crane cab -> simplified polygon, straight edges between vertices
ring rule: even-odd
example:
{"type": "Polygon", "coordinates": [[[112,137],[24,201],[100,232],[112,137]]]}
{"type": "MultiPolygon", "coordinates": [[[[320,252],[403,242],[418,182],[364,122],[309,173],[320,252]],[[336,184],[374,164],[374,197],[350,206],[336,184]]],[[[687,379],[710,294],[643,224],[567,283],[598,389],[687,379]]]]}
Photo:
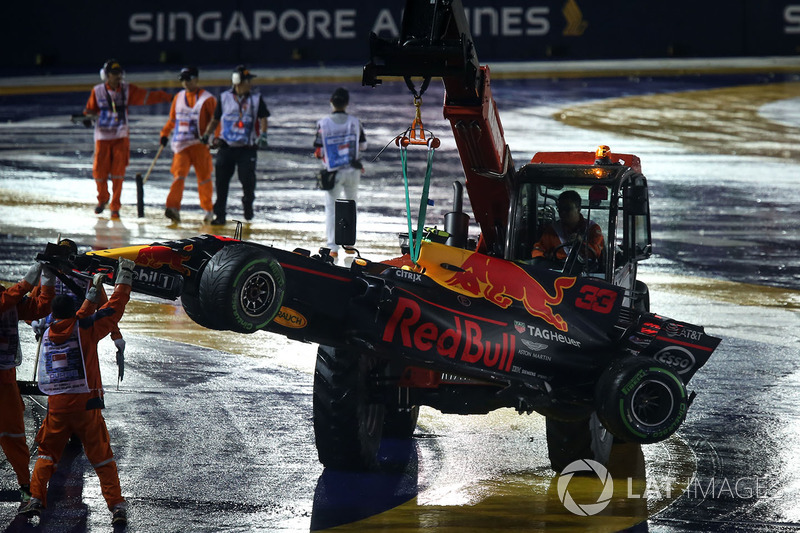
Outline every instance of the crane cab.
{"type": "Polygon", "coordinates": [[[613,154],[604,146],[596,152],[550,152],[537,154],[530,163],[520,168],[515,175],[511,199],[510,223],[505,250],[506,259],[532,263],[568,274],[597,277],[632,291],[636,288],[636,267],[638,262],[651,256],[652,247],[647,182],[641,171],[639,158],[629,154],[613,154]],[[588,235],[567,235],[559,229],[558,198],[567,192],[574,197],[576,192],[580,199],[580,215],[586,220],[585,227],[599,226],[603,238],[597,254],[588,245],[578,245],[572,254],[572,246],[564,244],[564,252],[558,253],[560,257],[532,258],[532,252],[547,231],[555,232],[565,243],[576,237],[586,243],[588,235]]]}

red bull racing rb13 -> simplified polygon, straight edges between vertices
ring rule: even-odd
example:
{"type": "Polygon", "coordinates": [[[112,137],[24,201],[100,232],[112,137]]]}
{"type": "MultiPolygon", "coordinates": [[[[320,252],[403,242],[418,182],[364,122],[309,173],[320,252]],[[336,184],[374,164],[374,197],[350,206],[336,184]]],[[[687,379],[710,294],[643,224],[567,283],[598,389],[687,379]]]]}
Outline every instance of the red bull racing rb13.
{"type": "MultiPolygon", "coordinates": [[[[407,0],[404,14],[403,33],[397,41],[371,38],[371,60],[364,69],[364,84],[376,86],[382,76],[442,77],[446,91],[444,114],[450,120],[466,178],[455,186],[455,207],[445,220],[445,231],[427,231],[396,259],[377,263],[358,256],[349,268],[336,265],[325,248],[316,253],[300,249],[290,251],[233,238],[208,235],[174,241],[66,256],[64,247],[50,246],[40,259],[74,275],[113,271],[118,256],[137,262],[133,291],[180,301],[187,314],[202,327],[248,333],[264,329],[294,340],[319,344],[313,390],[314,429],[319,458],[325,466],[342,469],[374,468],[381,437],[409,438],[414,432],[420,406],[427,405],[446,413],[474,414],[504,408],[545,415],[550,465],[557,471],[578,458],[606,463],[613,438],[648,444],[669,438],[682,424],[694,396],[686,391],[692,376],[705,364],[721,340],[698,326],[650,313],[648,289],[637,277],[637,264],[652,255],[648,186],[638,157],[602,147],[595,152],[540,152],[519,169],[514,167],[491,92],[489,68],[478,64],[460,0],[407,0]],[[468,214],[461,212],[461,187],[466,187],[480,234],[474,241],[467,236],[468,214]]],[[[341,244],[354,243],[354,219],[341,221],[341,244]]],[[[406,146],[420,142],[412,134],[397,144],[406,146]]]]}

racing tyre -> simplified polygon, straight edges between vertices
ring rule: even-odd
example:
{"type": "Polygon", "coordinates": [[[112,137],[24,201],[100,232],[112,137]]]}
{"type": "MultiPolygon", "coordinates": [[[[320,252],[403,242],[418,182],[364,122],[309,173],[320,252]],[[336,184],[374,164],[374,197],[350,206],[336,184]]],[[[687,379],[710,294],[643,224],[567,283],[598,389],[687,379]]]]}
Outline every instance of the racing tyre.
{"type": "Polygon", "coordinates": [[[378,359],[351,350],[319,345],[314,378],[313,401],[313,421],[316,445],[320,462],[326,467],[339,470],[370,470],[378,467],[377,455],[382,435],[385,407],[373,398],[370,389],[370,383],[380,369],[378,359]]]}
{"type": "Polygon", "coordinates": [[[546,417],[546,437],[551,468],[556,472],[560,472],[572,462],[581,459],[591,459],[605,466],[608,462],[614,439],[612,435],[601,423],[595,412],[591,416],[578,420],[563,420],[551,417],[546,417]]]}
{"type": "Polygon", "coordinates": [[[207,313],[201,304],[199,298],[194,294],[188,291],[181,294],[181,303],[184,310],[189,318],[199,325],[208,329],[217,330],[226,329],[219,325],[212,313],[207,313]]]}
{"type": "Polygon", "coordinates": [[[408,439],[412,437],[417,425],[419,414],[419,405],[406,408],[398,408],[386,409],[383,424],[383,436],[398,439],[408,439]]]}
{"type": "Polygon", "coordinates": [[[197,277],[190,283],[184,283],[183,290],[180,298],[182,306],[188,317],[199,325],[208,329],[217,330],[226,329],[219,325],[217,318],[213,310],[206,310],[201,304],[199,297],[199,283],[203,275],[205,265],[197,272],[197,277]]]}
{"type": "Polygon", "coordinates": [[[676,374],[649,358],[639,357],[626,357],[615,362],[603,373],[596,386],[596,404],[598,416],[603,424],[609,431],[622,440],[644,444],[662,441],[674,433],[684,420],[688,409],[688,400],[686,388],[681,379],[676,374]]]}
{"type": "Polygon", "coordinates": [[[212,322],[220,328],[241,333],[252,333],[268,325],[273,319],[282,305],[285,288],[285,277],[282,267],[269,253],[261,249],[241,244],[224,247],[208,261],[201,277],[198,292],[200,306],[208,314],[216,317],[212,322]]]}

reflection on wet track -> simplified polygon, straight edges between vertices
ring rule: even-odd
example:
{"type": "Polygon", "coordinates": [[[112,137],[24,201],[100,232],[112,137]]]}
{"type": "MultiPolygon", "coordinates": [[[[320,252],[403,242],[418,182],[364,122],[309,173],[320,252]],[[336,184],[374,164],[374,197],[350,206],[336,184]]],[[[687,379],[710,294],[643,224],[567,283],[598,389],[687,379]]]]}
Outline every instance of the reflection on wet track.
{"type": "MultiPolygon", "coordinates": [[[[588,150],[602,143],[640,156],[651,186],[656,257],[642,265],[641,277],[650,285],[652,310],[702,325],[725,341],[691,384],[699,393],[680,432],[665,442],[645,447],[615,444],[607,504],[596,516],[580,516],[569,510],[547,458],[543,417],[500,410],[485,416],[454,416],[423,408],[414,440],[382,442],[380,471],[362,474],[324,470],[317,460],[311,421],[311,392],[315,347],[263,332],[247,335],[211,332],[193,324],[178,304],[136,297],[120,325],[128,341],[128,371],[118,391],[109,378],[115,375],[111,341],[100,343],[108,394],[106,415],[126,497],[131,501],[131,531],[306,531],[337,527],[342,530],[533,531],[784,531],[800,529],[800,470],[796,457],[800,446],[799,357],[800,247],[792,223],[800,212],[800,195],[796,193],[798,124],[779,106],[798,97],[798,84],[766,76],[694,76],[669,78],[498,80],[493,86],[511,151],[519,165],[538,150],[588,150]]],[[[147,218],[134,219],[132,179],[126,183],[122,221],[112,221],[92,214],[91,132],[68,124],[66,117],[84,104],[85,94],[2,97],[0,116],[30,119],[0,125],[0,246],[0,280],[17,280],[43,243],[61,233],[86,247],[103,248],[185,237],[205,232],[191,180],[187,181],[184,222],[175,226],[161,216],[170,179],[165,162],[147,183],[147,218]]],[[[255,222],[245,226],[245,238],[283,247],[318,248],[322,243],[322,197],[311,179],[316,164],[310,153],[312,123],[326,112],[332,84],[262,85],[272,112],[271,151],[260,154],[255,222]]],[[[359,209],[359,247],[363,255],[380,259],[397,254],[396,233],[406,230],[398,158],[388,150],[378,161],[368,162],[359,209]]],[[[106,531],[109,518],[95,477],[79,448],[67,450],[54,482],[53,502],[36,531],[106,531]]],[[[372,155],[407,125],[414,107],[402,84],[390,84],[376,92],[351,83],[353,111],[365,120],[372,155]]],[[[430,88],[426,124],[446,141],[437,154],[429,222],[436,225],[450,208],[451,181],[461,175],[448,127],[440,117],[441,89],[430,88]]],[[[132,175],[149,165],[166,109],[133,110],[132,175]]],[[[10,467],[0,463],[0,523],[10,531],[32,530],[15,516],[10,467]]],[[[595,504],[606,486],[598,476],[575,475],[566,490],[577,505],[595,504]]],[[[24,380],[32,373],[33,337],[23,330],[25,361],[19,371],[24,380]]],[[[31,399],[26,417],[30,443],[43,410],[31,399]]]]}

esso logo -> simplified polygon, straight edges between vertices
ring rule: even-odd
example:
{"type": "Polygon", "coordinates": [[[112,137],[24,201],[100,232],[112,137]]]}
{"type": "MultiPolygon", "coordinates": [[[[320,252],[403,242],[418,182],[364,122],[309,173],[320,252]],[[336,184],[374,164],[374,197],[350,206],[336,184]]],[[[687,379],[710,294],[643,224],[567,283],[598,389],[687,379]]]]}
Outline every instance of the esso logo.
{"type": "Polygon", "coordinates": [[[674,346],[670,346],[662,349],[654,355],[654,359],[668,368],[673,370],[680,374],[684,374],[693,368],[695,364],[695,359],[693,354],[686,348],[674,346]]]}

